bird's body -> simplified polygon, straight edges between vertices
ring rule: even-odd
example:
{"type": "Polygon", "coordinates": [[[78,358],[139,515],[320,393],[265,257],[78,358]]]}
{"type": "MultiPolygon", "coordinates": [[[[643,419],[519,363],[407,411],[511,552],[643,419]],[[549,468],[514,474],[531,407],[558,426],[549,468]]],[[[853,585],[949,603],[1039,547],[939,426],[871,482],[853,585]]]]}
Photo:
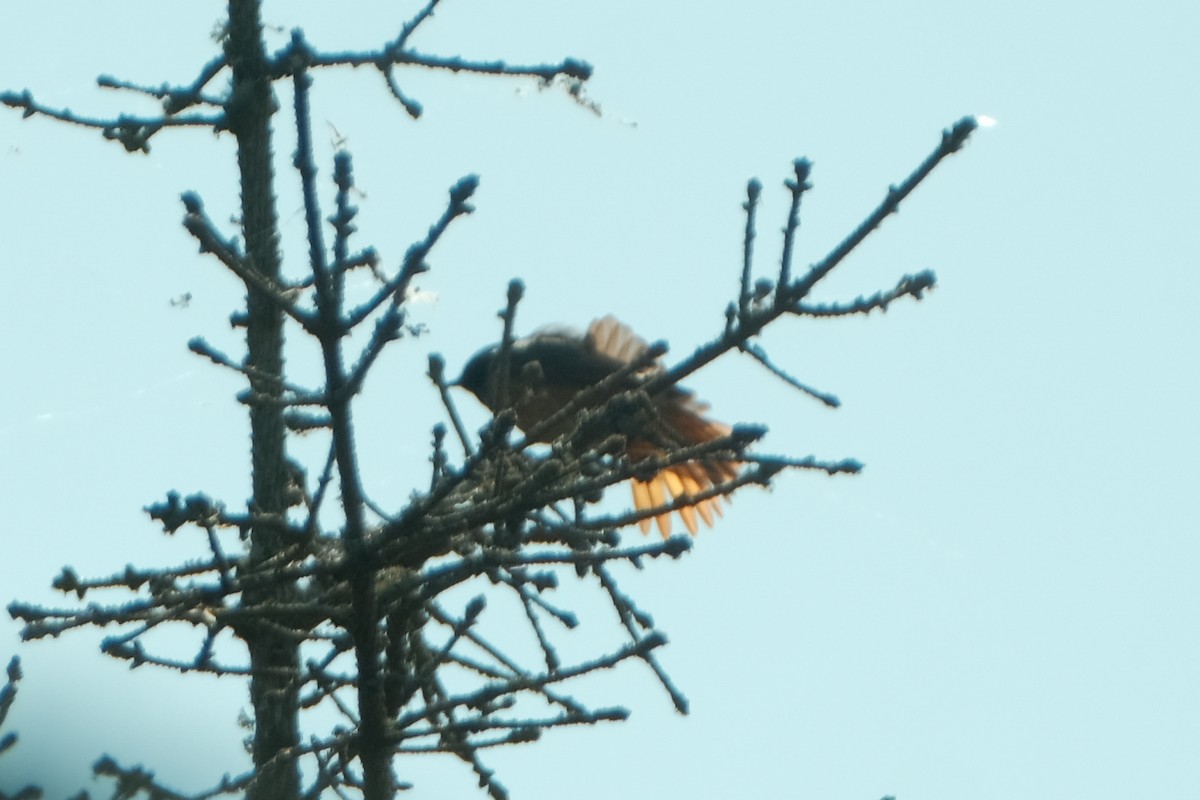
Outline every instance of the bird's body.
{"type": "MultiPolygon", "coordinates": [[[[574,430],[579,416],[570,414],[552,426],[538,426],[576,398],[578,394],[638,360],[649,349],[646,343],[613,317],[609,316],[594,321],[583,336],[560,331],[545,331],[513,342],[509,358],[508,399],[519,427],[527,433],[537,431],[536,440],[548,442],[574,430]]],[[[729,435],[731,428],[702,415],[708,408],[685,390],[673,386],[652,397],[656,419],[633,430],[613,430],[626,435],[626,453],[634,462],[677,448],[700,444],[729,435]]],[[[710,458],[669,466],[646,480],[632,479],[634,505],[639,511],[661,507],[672,499],[692,497],[738,475],[738,463],[730,460],[710,458]]],[[[457,384],[469,390],[495,412],[500,402],[496,366],[498,346],[478,352],[468,363],[457,384]]],[[[720,498],[712,497],[679,507],[679,513],[690,533],[698,531],[697,514],[710,527],[715,514],[721,514],[720,498]]],[[[663,368],[653,362],[614,385],[614,391],[634,389],[663,368]]],[[[654,517],[664,537],[670,533],[670,514],[660,514],[654,517]]],[[[642,531],[649,531],[650,518],[642,520],[642,531]]],[[[608,397],[600,396],[590,406],[600,405],[608,397]]]]}

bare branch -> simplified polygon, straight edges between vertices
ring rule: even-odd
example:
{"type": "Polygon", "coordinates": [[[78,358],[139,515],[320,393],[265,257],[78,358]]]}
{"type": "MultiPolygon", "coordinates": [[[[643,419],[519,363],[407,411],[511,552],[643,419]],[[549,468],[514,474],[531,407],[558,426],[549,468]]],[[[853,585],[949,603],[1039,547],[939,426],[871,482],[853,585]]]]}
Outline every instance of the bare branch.
{"type": "Polygon", "coordinates": [[[477,175],[467,175],[460,179],[450,190],[450,201],[442,215],[432,226],[424,239],[410,246],[396,276],[388,282],[367,302],[349,312],[345,317],[344,330],[354,328],[390,299],[393,307],[398,307],[403,301],[409,285],[416,276],[428,270],[425,259],[452,222],[458,217],[471,213],[475,208],[468,202],[480,184],[477,175]]]}
{"type": "Polygon", "coordinates": [[[796,303],[794,313],[802,316],[821,317],[833,317],[860,314],[865,315],[876,309],[886,312],[889,305],[897,299],[908,296],[918,300],[922,299],[924,292],[931,290],[935,287],[936,279],[932,271],[925,271],[912,275],[905,275],[893,289],[877,292],[868,297],[860,296],[849,303],[815,304],[796,303]]]}
{"type": "Polygon", "coordinates": [[[794,161],[794,179],[785,180],[785,185],[791,192],[792,200],[787,223],[784,230],[784,242],[781,258],[779,276],[776,284],[777,288],[776,303],[786,302],[786,291],[791,282],[791,266],[795,236],[799,228],[799,212],[802,196],[811,186],[808,181],[812,165],[809,160],[801,158],[794,161]]]}
{"type": "Polygon", "coordinates": [[[149,139],[164,128],[189,127],[200,127],[208,129],[220,129],[223,123],[224,115],[209,115],[203,114],[144,117],[123,114],[115,118],[99,118],[77,114],[68,109],[59,109],[39,104],[28,90],[22,92],[0,92],[0,103],[21,110],[25,117],[40,115],[66,123],[99,130],[106,139],[118,141],[130,152],[149,152],[149,139]]]}
{"type": "Polygon", "coordinates": [[[890,187],[883,201],[855,230],[821,261],[811,267],[806,275],[789,286],[785,294],[781,295],[784,304],[794,303],[806,297],[813,287],[830,272],[871,233],[878,228],[886,217],[896,212],[900,204],[944,159],[960,150],[970,135],[979,126],[975,117],[964,117],[951,128],[944,131],[939,147],[898,186],[890,187]]]}
{"type": "Polygon", "coordinates": [[[762,184],[756,179],[752,179],[747,186],[747,200],[743,205],[746,215],[744,238],[743,261],[738,303],[739,317],[745,317],[749,310],[751,295],[751,286],[753,255],[753,243],[756,235],[755,226],[755,220],[757,208],[761,196],[762,184]]]}
{"type": "Polygon", "coordinates": [[[741,344],[739,349],[756,360],[770,371],[774,375],[800,391],[814,398],[831,408],[836,408],[840,406],[840,400],[834,395],[817,390],[801,382],[773,363],[761,346],[753,342],[748,341],[741,344]]]}
{"type": "Polygon", "coordinates": [[[202,94],[203,88],[224,69],[227,63],[223,54],[214,58],[203,67],[197,77],[190,85],[182,87],[172,87],[165,83],[158,87],[140,85],[102,74],[97,80],[99,87],[130,91],[150,96],[162,101],[165,113],[169,116],[177,114],[189,106],[200,104],[215,107],[223,106],[224,98],[207,97],[202,94]]]}
{"type": "Polygon", "coordinates": [[[200,253],[212,253],[228,268],[246,283],[248,287],[256,290],[272,304],[311,332],[316,332],[316,319],[314,315],[297,307],[292,296],[268,277],[252,267],[238,250],[235,245],[221,237],[215,226],[204,212],[202,203],[198,195],[189,191],[181,197],[187,211],[183,222],[185,229],[200,243],[200,253]]]}
{"type": "MultiPolygon", "coordinates": [[[[786,313],[797,313],[798,303],[804,299],[815,284],[835,267],[892,213],[896,211],[900,203],[948,156],[958,151],[978,124],[973,117],[965,117],[943,133],[939,147],[898,187],[892,187],[884,201],[840,244],[823,260],[809,269],[805,276],[780,289],[775,304],[751,309],[745,314],[738,314],[737,325],[729,324],[722,336],[698,348],[693,354],[662,374],[647,382],[644,389],[652,395],[676,384],[712,361],[756,335],[771,322],[786,313]]],[[[932,273],[922,273],[923,289],[932,287],[932,273]]],[[[903,293],[919,297],[919,292],[908,291],[903,293]]]]}

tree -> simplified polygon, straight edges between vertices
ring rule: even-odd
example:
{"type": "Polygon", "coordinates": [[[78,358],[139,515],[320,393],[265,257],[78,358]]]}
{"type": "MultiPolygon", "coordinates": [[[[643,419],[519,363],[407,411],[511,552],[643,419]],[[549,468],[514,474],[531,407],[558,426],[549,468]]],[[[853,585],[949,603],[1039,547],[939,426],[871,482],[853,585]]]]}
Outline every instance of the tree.
{"type": "MultiPolygon", "coordinates": [[[[530,453],[536,436],[515,434],[516,417],[505,401],[477,442],[458,421],[440,358],[431,356],[428,375],[442,397],[465,455],[452,456],[445,424],[434,426],[430,485],[393,513],[366,496],[355,444],[354,402],[383,349],[419,333],[406,316],[409,288],[455,220],[469,213],[477,179],[467,175],[451,188],[444,211],[394,268],[370,247],[355,247],[355,187],[350,153],[335,157],[331,247],[327,245],[311,133],[310,86],[318,71],[354,65],[378,70],[399,103],[416,119],[422,107],[402,89],[401,69],[415,67],[527,78],[561,86],[580,103],[591,68],[578,60],[526,67],[420,54],[409,42],[439,4],[432,0],[378,50],[356,53],[322,52],[297,31],[283,52],[267,55],[258,1],[231,0],[222,51],[185,87],[148,87],[102,78],[104,84],[162,100],[162,116],[93,119],[41,105],[27,92],[0,96],[9,106],[99,130],[131,152],[148,152],[150,141],[168,128],[199,127],[235,137],[241,182],[240,240],[210,218],[196,193],[184,194],[184,226],[199,247],[245,283],[248,305],[235,319],[246,333],[246,356],[229,356],[198,337],[188,345],[200,356],[244,376],[251,429],[252,501],[242,510],[203,494],[169,494],[146,509],[168,534],[187,531],[204,536],[210,556],[169,569],[132,568],[106,578],[83,579],[66,567],[54,585],[80,599],[103,590],[129,594],[117,602],[53,609],[17,602],[9,607],[30,640],[85,626],[113,628],[103,650],[131,663],[248,679],[253,706],[252,771],[220,781],[207,794],[241,792],[258,799],[354,789],[371,798],[388,797],[405,784],[394,772],[396,754],[436,751],[458,755],[493,797],[506,794],[480,755],[488,747],[533,741],[546,729],[624,719],[624,708],[590,708],[559,689],[567,681],[635,659],[648,664],[681,713],[688,705],[655,658],[666,638],[615,579],[611,564],[682,555],[690,545],[686,537],[626,544],[620,529],[730,493],[747,484],[767,484],[784,468],[854,473],[857,462],[766,456],[748,450],[766,429],[744,425],[700,446],[662,445],[650,459],[627,459],[620,448],[630,420],[653,419],[653,400],[726,353],[742,350],[803,392],[833,404],[773,364],[754,336],[783,315],[834,316],[866,313],[933,287],[932,272],[903,277],[893,288],[840,305],[813,304],[809,293],[947,156],[960,148],[975,125],[966,118],[945,133],[936,151],[827,257],[797,276],[792,274],[792,251],[811,165],[795,161],[781,266],[775,278],[756,280],[751,265],[760,184],[749,183],[741,286],[715,339],[669,369],[653,369],[665,348],[655,345],[575,400],[564,414],[573,423],[546,453],[530,453]],[[577,625],[575,616],[552,601],[554,588],[571,575],[594,585],[613,605],[629,638],[623,646],[574,663],[563,664],[547,624],[577,625]],[[286,270],[281,260],[272,140],[277,94],[289,82],[298,146],[293,162],[301,180],[309,255],[305,271],[286,270]],[[598,514],[592,504],[606,488],[709,456],[742,463],[742,472],[720,486],[629,514],[598,514]],[[515,599],[541,652],[533,665],[484,630],[486,606],[503,592],[515,599]],[[322,386],[302,386],[285,368],[285,330],[317,344],[324,372],[322,386]],[[198,634],[194,653],[163,655],[145,644],[149,633],[167,625],[190,626],[198,634]],[[303,466],[289,459],[287,441],[298,434],[327,439],[324,462],[303,466]],[[336,709],[345,724],[310,738],[302,735],[301,712],[316,706],[336,709]],[[344,282],[355,272],[373,274],[378,290],[361,306],[348,303],[344,282]],[[483,580],[496,586],[455,608],[445,599],[450,589],[483,580]],[[234,643],[244,646],[245,662],[228,660],[234,643]]],[[[512,282],[503,313],[498,374],[507,374],[523,285],[512,282]]],[[[126,791],[162,792],[150,773],[102,758],[96,772],[116,777],[126,791]]]]}

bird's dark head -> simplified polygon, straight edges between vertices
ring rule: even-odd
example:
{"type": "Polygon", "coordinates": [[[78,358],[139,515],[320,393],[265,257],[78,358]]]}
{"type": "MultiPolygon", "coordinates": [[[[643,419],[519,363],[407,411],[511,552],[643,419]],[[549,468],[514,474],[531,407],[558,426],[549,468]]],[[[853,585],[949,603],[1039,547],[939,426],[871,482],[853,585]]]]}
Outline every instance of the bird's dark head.
{"type": "Polygon", "coordinates": [[[453,384],[471,392],[482,402],[486,405],[490,402],[490,390],[491,374],[496,354],[496,347],[492,346],[484,349],[475,354],[467,363],[461,375],[453,384]]]}

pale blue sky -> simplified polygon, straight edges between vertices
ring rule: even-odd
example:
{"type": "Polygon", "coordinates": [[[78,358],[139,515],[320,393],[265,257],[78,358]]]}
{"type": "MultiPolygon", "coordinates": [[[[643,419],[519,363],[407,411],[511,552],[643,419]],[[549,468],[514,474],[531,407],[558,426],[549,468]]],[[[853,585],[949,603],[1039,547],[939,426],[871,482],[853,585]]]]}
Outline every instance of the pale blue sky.
{"type": "MultiPolygon", "coordinates": [[[[680,356],[718,331],[738,276],[745,180],[765,183],[757,249],[761,274],[776,268],[791,159],[811,157],[815,189],[806,196],[797,266],[818,260],[933,148],[942,129],[967,113],[993,116],[820,291],[821,299],[852,299],[924,268],[937,270],[937,291],[863,320],[781,322],[764,339],[771,354],[803,380],[843,399],[840,411],[824,409],[734,357],[689,381],[723,420],[769,423],[765,451],[865,461],[858,478],[785,475],[771,494],[748,489],[685,559],[629,575],[627,586],[672,638],[661,659],[693,704],[690,717],[678,717],[647,671],[635,664],[577,688],[579,697],[634,710],[628,724],[548,734],[540,744],[489,756],[515,798],[575,797],[950,798],[1187,797],[1200,792],[1200,529],[1194,509],[1200,417],[1195,410],[1200,183],[1197,157],[1200,8],[1189,2],[606,2],[449,0],[414,45],[425,51],[532,63],[579,57],[597,67],[587,92],[606,112],[599,118],[534,84],[467,76],[406,74],[402,85],[427,111],[412,123],[369,70],[318,76],[314,113],[326,182],[334,128],[352,150],[361,191],[361,234],[394,265],[444,205],[447,187],[465,173],[481,174],[476,214],[454,226],[420,285],[437,299],[415,312],[431,335],[399,345],[381,362],[357,415],[368,490],[393,507],[425,480],[428,433],[439,407],[422,376],[428,351],[444,352],[452,369],[498,333],[492,317],[512,276],[527,281],[520,329],[613,313],[680,356]]],[[[183,131],[155,138],[151,156],[129,156],[94,134],[0,112],[3,363],[9,389],[0,398],[0,446],[9,556],[0,568],[4,599],[56,601],[47,584],[65,562],[88,575],[187,558],[200,543],[162,538],[139,509],[170,489],[207,491],[235,503],[247,495],[245,426],[234,380],[185,352],[191,335],[238,353],[227,319],[242,291],[180,228],[182,190],[198,190],[218,221],[237,208],[230,139],[183,131]],[[188,309],[168,303],[190,291],[188,309]]],[[[89,763],[104,751],[191,792],[244,767],[236,721],[244,686],[126,668],[97,654],[95,632],[22,647],[7,616],[0,620],[0,657],[19,652],[28,674],[10,722],[23,742],[0,762],[0,788],[23,761],[54,754],[51,797],[88,786],[89,763]]],[[[0,88],[31,88],[42,101],[93,114],[151,107],[93,87],[99,72],[148,83],[188,81],[211,55],[220,2],[49,2],[7,5],[0,35],[0,88]]],[[[370,46],[392,36],[417,3],[266,3],[277,47],[296,24],[322,49],[370,46]]],[[[471,774],[448,759],[408,759],[397,770],[418,784],[411,797],[471,796],[471,774]]],[[[287,257],[304,259],[287,116],[277,137],[287,257]]],[[[578,592],[586,630],[563,642],[578,657],[614,640],[609,611],[578,592]]],[[[311,350],[299,349],[291,362],[311,375],[311,350]]]]}

